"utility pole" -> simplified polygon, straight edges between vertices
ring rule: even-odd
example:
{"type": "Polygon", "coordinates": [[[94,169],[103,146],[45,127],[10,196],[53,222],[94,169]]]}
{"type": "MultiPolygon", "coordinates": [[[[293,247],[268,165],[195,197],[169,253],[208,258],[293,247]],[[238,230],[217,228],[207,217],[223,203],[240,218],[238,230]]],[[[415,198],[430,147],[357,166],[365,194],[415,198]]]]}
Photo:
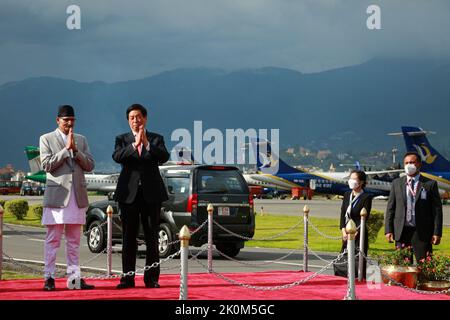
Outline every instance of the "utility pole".
{"type": "Polygon", "coordinates": [[[395,147],[393,147],[392,152],[392,158],[393,164],[396,164],[396,156],[398,149],[395,147]]]}

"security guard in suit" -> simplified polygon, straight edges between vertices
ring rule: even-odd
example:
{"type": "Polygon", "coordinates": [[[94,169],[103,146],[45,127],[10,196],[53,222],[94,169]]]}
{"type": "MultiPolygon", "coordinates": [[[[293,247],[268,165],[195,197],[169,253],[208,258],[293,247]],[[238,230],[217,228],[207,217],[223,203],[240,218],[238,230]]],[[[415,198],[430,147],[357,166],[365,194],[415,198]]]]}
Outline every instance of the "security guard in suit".
{"type": "Polygon", "coordinates": [[[432,253],[432,245],[437,245],[441,242],[443,216],[442,207],[437,182],[420,175],[421,161],[421,157],[416,152],[407,152],[404,157],[404,164],[406,176],[395,179],[392,184],[385,216],[385,234],[388,241],[393,243],[394,239],[397,248],[411,246],[417,261],[421,260],[432,253]]]}

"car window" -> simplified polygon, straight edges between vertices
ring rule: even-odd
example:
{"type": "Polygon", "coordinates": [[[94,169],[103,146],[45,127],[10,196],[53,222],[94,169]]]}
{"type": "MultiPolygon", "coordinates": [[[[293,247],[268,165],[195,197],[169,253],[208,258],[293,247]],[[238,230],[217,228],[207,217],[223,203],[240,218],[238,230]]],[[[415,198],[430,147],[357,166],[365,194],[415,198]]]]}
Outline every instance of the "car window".
{"type": "Polygon", "coordinates": [[[240,175],[238,171],[234,170],[199,170],[198,172],[197,183],[198,193],[246,193],[245,182],[240,175]]]}
{"type": "Polygon", "coordinates": [[[181,195],[190,193],[189,192],[189,178],[187,177],[168,177],[166,178],[167,182],[167,187],[170,194],[181,194],[181,195]]]}

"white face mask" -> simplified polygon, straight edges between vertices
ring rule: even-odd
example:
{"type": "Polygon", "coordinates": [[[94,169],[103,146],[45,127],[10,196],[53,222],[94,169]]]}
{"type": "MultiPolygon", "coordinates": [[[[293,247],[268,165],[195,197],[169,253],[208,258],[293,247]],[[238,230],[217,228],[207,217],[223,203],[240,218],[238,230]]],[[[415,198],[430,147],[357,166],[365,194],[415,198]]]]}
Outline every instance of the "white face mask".
{"type": "Polygon", "coordinates": [[[353,190],[359,187],[359,184],[357,180],[353,179],[349,179],[348,182],[349,187],[352,191],[353,190]]]}
{"type": "Polygon", "coordinates": [[[413,164],[407,164],[406,166],[405,164],[404,170],[405,168],[405,173],[408,175],[414,175],[417,171],[417,169],[415,165],[413,164]]]}

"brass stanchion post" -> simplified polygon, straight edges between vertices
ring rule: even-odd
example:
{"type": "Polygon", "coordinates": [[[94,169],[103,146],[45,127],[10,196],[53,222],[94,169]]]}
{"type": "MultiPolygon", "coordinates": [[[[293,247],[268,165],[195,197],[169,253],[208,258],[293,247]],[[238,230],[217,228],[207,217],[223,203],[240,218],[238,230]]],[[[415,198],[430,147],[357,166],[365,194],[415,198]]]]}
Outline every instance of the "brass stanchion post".
{"type": "Polygon", "coordinates": [[[180,282],[180,291],[179,300],[188,300],[188,266],[189,244],[189,240],[191,239],[191,235],[187,226],[185,224],[180,231],[179,236],[181,252],[180,263],[181,263],[180,282]]]}
{"type": "Polygon", "coordinates": [[[363,278],[364,258],[365,236],[365,229],[366,221],[368,214],[367,210],[363,207],[360,212],[361,219],[360,228],[360,233],[359,252],[358,277],[358,281],[361,282],[363,278]]]}
{"type": "Polygon", "coordinates": [[[112,273],[112,223],[113,209],[111,205],[108,205],[106,212],[107,212],[107,274],[109,277],[112,273]]]}
{"type": "Polygon", "coordinates": [[[344,299],[347,300],[356,300],[355,287],[355,234],[357,229],[356,225],[352,219],[346,224],[346,232],[348,236],[347,243],[348,267],[348,283],[347,294],[344,299]]]}
{"type": "Polygon", "coordinates": [[[212,259],[213,239],[213,214],[214,208],[212,204],[208,204],[207,208],[208,214],[208,273],[212,273],[212,259]]]}
{"type": "Polygon", "coordinates": [[[303,209],[304,217],[303,215],[304,223],[304,241],[303,260],[303,270],[304,272],[308,272],[308,218],[310,210],[308,206],[309,205],[305,205],[303,209]]]}

